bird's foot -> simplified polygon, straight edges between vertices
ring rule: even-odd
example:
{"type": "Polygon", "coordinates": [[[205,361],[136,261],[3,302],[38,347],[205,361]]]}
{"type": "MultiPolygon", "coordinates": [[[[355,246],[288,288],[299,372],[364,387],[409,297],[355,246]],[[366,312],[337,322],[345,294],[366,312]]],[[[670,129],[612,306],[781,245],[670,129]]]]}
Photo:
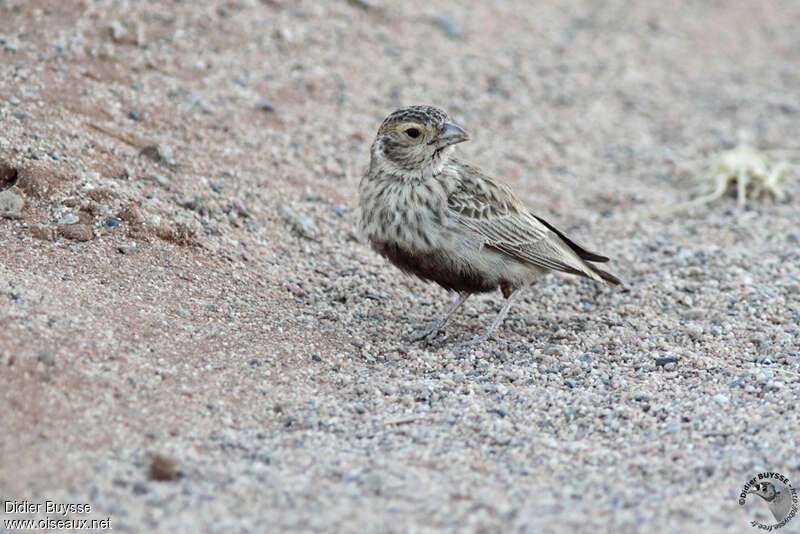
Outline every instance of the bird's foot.
{"type": "Polygon", "coordinates": [[[425,345],[430,345],[441,332],[439,323],[436,323],[430,327],[412,333],[402,338],[404,342],[412,343],[414,342],[423,341],[425,345]]]}

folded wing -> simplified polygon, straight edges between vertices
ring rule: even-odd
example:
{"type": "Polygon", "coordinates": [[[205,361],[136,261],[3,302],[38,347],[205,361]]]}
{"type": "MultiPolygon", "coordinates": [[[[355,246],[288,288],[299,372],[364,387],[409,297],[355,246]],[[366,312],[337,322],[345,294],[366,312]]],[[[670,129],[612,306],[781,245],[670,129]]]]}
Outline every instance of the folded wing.
{"type": "Polygon", "coordinates": [[[464,180],[459,188],[448,198],[448,207],[454,219],[465,228],[478,234],[485,239],[485,246],[491,247],[519,260],[544,268],[583,276],[616,285],[621,282],[616,277],[594,266],[589,262],[606,262],[608,258],[589,251],[568,238],[560,231],[545,221],[530,213],[507,187],[479,175],[476,179],[464,180]]]}

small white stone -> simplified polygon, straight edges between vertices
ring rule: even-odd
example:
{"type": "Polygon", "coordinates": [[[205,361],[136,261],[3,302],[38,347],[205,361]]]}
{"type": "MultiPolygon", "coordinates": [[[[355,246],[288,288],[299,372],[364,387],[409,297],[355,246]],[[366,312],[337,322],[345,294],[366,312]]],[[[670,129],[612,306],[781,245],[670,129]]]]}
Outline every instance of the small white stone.
{"type": "Polygon", "coordinates": [[[721,405],[725,405],[729,403],[729,401],[728,397],[723,394],[719,393],[714,396],[713,399],[717,404],[721,405]]]}

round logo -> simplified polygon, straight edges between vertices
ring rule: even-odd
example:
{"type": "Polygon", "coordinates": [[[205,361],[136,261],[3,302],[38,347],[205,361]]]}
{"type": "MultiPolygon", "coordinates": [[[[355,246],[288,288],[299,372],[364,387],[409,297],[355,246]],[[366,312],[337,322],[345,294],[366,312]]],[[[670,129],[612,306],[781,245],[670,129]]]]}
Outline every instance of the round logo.
{"type": "Polygon", "coordinates": [[[768,514],[775,518],[775,523],[762,523],[755,520],[751,521],[751,526],[770,531],[783,527],[798,514],[798,495],[788,478],[779,473],[771,472],[765,472],[756,475],[745,483],[739,495],[739,505],[753,507],[759,506],[763,510],[768,508],[768,514]]]}

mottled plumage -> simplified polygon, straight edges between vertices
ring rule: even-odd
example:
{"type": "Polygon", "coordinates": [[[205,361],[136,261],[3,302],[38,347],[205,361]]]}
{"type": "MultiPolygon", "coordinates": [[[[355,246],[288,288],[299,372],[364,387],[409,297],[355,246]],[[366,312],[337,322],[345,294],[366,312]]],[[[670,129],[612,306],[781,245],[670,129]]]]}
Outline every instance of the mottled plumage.
{"type": "Polygon", "coordinates": [[[487,338],[505,315],[513,297],[521,289],[549,270],[556,270],[614,284],[620,283],[617,278],[591,263],[609,261],[606,257],[589,251],[528,210],[506,185],[492,180],[479,169],[450,156],[454,144],[468,140],[467,134],[449,120],[442,110],[428,106],[415,106],[395,111],[384,120],[372,145],[370,167],[359,187],[360,229],[375,250],[401,269],[461,294],[456,304],[442,319],[413,339],[433,336],[469,294],[491,291],[499,287],[508,300],[492,325],[477,341],[487,338]]]}

